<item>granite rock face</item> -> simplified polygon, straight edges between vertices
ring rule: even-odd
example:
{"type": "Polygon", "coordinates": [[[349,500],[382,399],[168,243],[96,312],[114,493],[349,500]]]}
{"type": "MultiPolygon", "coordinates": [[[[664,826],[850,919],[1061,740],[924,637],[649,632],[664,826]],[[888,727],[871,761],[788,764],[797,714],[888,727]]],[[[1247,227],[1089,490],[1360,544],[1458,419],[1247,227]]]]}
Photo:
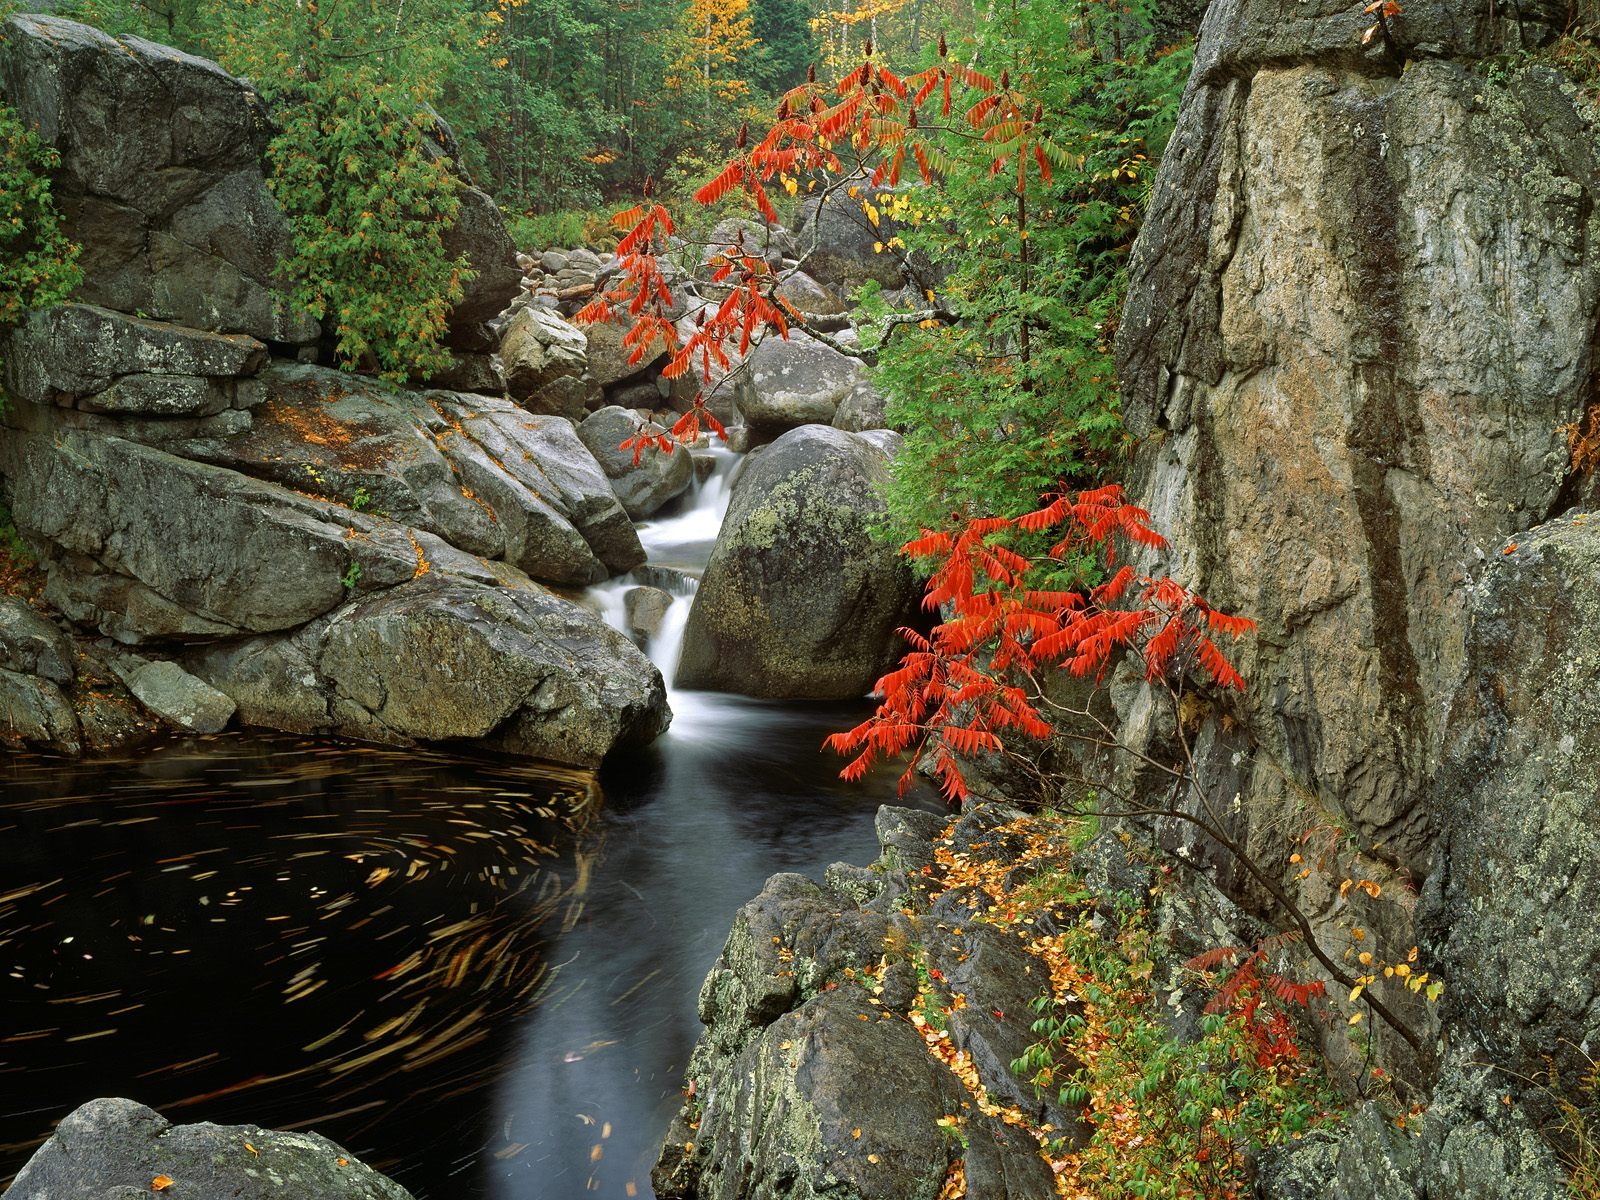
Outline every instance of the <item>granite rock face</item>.
{"type": "Polygon", "coordinates": [[[1543,1079],[1553,1065],[1563,1080],[1581,1079],[1600,1034],[1600,934],[1593,917],[1600,900],[1600,735],[1594,719],[1600,660],[1600,515],[1580,514],[1542,525],[1499,552],[1468,594],[1468,676],[1450,705],[1446,751],[1433,796],[1441,834],[1427,901],[1435,939],[1450,970],[1449,1010],[1488,1050],[1487,1058],[1521,1078],[1543,1079]]]}
{"type": "Polygon", "coordinates": [[[292,310],[276,268],[291,250],[289,226],[266,188],[261,161],[274,129],[265,104],[255,91],[211,62],[133,37],[113,38],[83,25],[47,15],[12,16],[0,41],[0,91],[22,119],[60,152],[62,163],[53,188],[71,236],[81,244],[85,280],[77,295],[86,302],[203,330],[245,333],[266,342],[305,343],[317,340],[318,323],[292,310]]]}
{"type": "MultiPolygon", "coordinates": [[[[1254,618],[1259,630],[1240,655],[1249,690],[1230,719],[1246,723],[1249,747],[1201,781],[1261,813],[1279,812],[1308,796],[1414,874],[1426,870],[1433,838],[1427,795],[1447,735],[1446,706],[1466,674],[1467,585],[1505,538],[1567,508],[1588,485],[1569,476],[1562,426],[1594,399],[1600,319],[1600,114],[1548,67],[1490,78],[1479,57],[1547,39],[1565,20],[1550,3],[1521,8],[1515,18],[1488,1],[1408,7],[1396,26],[1411,60],[1403,72],[1382,48],[1360,48],[1361,12],[1328,0],[1285,10],[1262,0],[1217,0],[1208,11],[1193,75],[1131,266],[1131,291],[1117,342],[1125,413],[1142,442],[1132,490],[1175,546],[1168,568],[1216,605],[1254,618]]],[[[1130,737],[1148,746],[1159,736],[1130,704],[1130,737]]]]}

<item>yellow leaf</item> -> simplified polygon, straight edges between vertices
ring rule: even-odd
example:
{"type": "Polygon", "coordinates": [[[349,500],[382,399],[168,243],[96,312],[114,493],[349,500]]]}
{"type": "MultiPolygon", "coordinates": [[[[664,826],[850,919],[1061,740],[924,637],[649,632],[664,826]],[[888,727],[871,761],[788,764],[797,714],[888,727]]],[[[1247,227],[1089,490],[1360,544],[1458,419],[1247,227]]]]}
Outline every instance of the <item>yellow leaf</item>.
{"type": "Polygon", "coordinates": [[[250,1142],[244,1142],[244,1148],[254,1156],[259,1157],[259,1152],[250,1142]]]}
{"type": "Polygon", "coordinates": [[[1353,1026],[1361,1022],[1363,1018],[1363,1013],[1357,1012],[1350,1017],[1348,1024],[1353,1026]]]}
{"type": "Polygon", "coordinates": [[[880,1156],[874,1153],[867,1156],[867,1160],[869,1163],[876,1164],[880,1162],[880,1156]]]}
{"type": "Polygon", "coordinates": [[[858,1140],[861,1136],[861,1130],[858,1126],[852,1129],[852,1138],[858,1140]]]}
{"type": "Polygon", "coordinates": [[[1348,1002],[1353,1003],[1358,999],[1364,989],[1364,985],[1358,984],[1351,991],[1348,998],[1348,1002]]]}

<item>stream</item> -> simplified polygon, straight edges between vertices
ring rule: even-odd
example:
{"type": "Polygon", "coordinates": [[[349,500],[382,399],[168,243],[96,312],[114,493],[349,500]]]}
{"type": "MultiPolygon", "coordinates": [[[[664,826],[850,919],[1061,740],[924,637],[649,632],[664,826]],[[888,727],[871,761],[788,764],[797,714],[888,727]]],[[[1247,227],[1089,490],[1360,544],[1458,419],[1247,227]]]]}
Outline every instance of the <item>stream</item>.
{"type": "MultiPolygon", "coordinates": [[[[509,1200],[652,1196],[648,1177],[699,1031],[695,997],[739,907],[779,870],[819,875],[828,863],[875,857],[874,812],[893,797],[893,767],[855,786],[842,783],[821,739],[862,719],[869,705],[766,702],[669,688],[674,724],[658,742],[593,775],[504,761],[259,734],[176,741],[129,756],[80,761],[17,754],[0,764],[0,1186],[63,1115],[92,1096],[129,1095],[179,1123],[205,1120],[320,1131],[428,1200],[465,1196],[509,1200]]],[[[626,628],[625,592],[645,582],[675,596],[646,649],[670,681],[693,592],[725,509],[733,456],[718,451],[711,472],[671,515],[640,525],[648,565],[590,591],[610,623],[626,628]]],[[[932,793],[902,801],[938,808],[932,793]]]]}

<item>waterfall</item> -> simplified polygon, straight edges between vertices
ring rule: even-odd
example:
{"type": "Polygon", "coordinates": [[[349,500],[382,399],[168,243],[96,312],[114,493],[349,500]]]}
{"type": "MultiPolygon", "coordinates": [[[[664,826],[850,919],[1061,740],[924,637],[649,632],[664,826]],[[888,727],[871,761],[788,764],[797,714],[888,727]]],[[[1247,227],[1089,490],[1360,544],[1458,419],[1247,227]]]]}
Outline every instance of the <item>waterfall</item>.
{"type": "Polygon", "coordinates": [[[690,491],[671,505],[669,515],[647,519],[636,527],[647,556],[647,563],[621,576],[591,587],[586,594],[608,624],[631,638],[635,636],[627,618],[626,594],[638,587],[654,587],[673,597],[655,632],[644,641],[643,649],[662,673],[676,712],[681,716],[682,695],[673,690],[682,643],[694,594],[708,561],[729,502],[729,481],[739,456],[721,446],[692,452],[698,460],[710,459],[710,468],[703,477],[698,469],[690,491]]]}

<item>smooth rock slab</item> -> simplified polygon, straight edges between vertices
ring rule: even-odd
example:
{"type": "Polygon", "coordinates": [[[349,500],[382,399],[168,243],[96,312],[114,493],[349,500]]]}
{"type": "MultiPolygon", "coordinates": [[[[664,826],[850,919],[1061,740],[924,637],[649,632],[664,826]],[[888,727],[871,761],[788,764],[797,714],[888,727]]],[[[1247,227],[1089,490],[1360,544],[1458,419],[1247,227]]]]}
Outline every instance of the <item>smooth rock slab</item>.
{"type": "Polygon", "coordinates": [[[133,1200],[163,1194],[181,1200],[409,1200],[410,1192],[362,1164],[339,1146],[315,1134],[271,1132],[252,1125],[220,1126],[209,1123],[175,1126],[154,1111],[129,1099],[93,1099],[70,1113],[17,1176],[7,1194],[8,1200],[133,1200]],[[153,1191],[152,1182],[161,1175],[173,1181],[161,1194],[153,1191]]]}
{"type": "Polygon", "coordinates": [[[130,692],[151,712],[172,724],[195,733],[205,734],[216,733],[226,727],[237,708],[231,699],[170,661],[143,662],[120,676],[130,692]]]}

